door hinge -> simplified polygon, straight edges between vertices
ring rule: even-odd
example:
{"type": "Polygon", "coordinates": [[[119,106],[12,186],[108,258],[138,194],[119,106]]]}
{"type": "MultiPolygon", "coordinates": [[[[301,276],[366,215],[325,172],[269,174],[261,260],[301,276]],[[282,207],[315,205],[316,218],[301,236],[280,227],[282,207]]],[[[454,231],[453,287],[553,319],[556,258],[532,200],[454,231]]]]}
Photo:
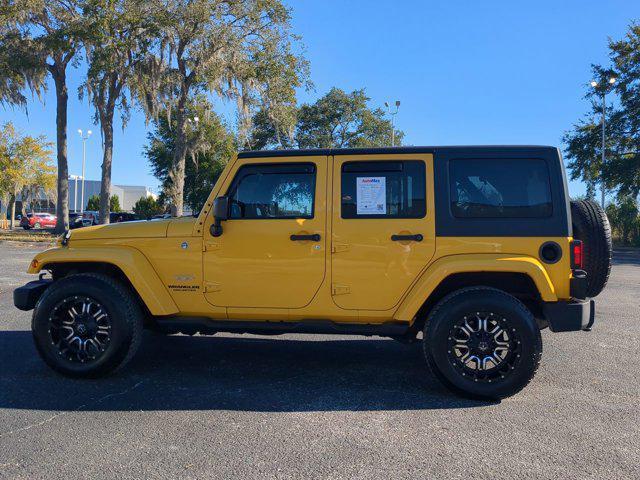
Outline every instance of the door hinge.
{"type": "Polygon", "coordinates": [[[333,244],[332,245],[332,253],[335,253],[347,251],[349,249],[349,245],[347,244],[339,244],[335,243],[333,244]]]}
{"type": "Polygon", "coordinates": [[[340,295],[349,294],[350,292],[350,287],[346,285],[336,284],[332,284],[332,295],[340,295]]]}
{"type": "Polygon", "coordinates": [[[221,286],[219,283],[209,282],[205,282],[205,293],[208,293],[221,291],[221,286]]]}
{"type": "Polygon", "coordinates": [[[216,250],[220,248],[220,244],[218,243],[204,243],[203,246],[203,252],[216,250]]]}

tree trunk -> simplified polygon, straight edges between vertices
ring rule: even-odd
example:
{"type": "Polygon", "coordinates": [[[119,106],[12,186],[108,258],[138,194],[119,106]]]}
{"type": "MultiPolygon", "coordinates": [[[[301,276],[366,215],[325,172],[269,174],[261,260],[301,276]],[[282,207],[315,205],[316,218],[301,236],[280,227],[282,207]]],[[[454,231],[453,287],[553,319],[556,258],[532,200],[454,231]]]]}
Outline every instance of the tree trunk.
{"type": "Polygon", "coordinates": [[[101,182],[100,205],[100,224],[110,224],[110,194],[112,165],[113,143],[113,111],[112,111],[101,117],[101,125],[104,141],[104,145],[101,182]]]}
{"type": "Polygon", "coordinates": [[[11,204],[10,210],[11,212],[10,223],[10,228],[12,231],[15,227],[15,214],[16,200],[16,196],[15,194],[11,196],[10,204],[11,204]]]}
{"type": "MultiPolygon", "coordinates": [[[[22,194],[24,199],[27,195],[29,199],[29,205],[32,213],[36,211],[37,203],[37,193],[32,191],[29,187],[26,191],[26,195],[22,194]]],[[[25,202],[23,200],[22,206],[22,210],[21,214],[24,215],[26,212],[25,202]]]]}
{"type": "Polygon", "coordinates": [[[182,216],[183,212],[183,196],[185,176],[186,158],[186,147],[184,141],[182,142],[176,141],[176,149],[175,149],[173,162],[169,170],[169,177],[170,181],[168,186],[168,190],[167,194],[171,201],[171,216],[176,217],[182,216]]]}
{"type": "Polygon", "coordinates": [[[241,82],[241,90],[236,100],[239,119],[238,126],[238,136],[240,144],[240,149],[251,148],[249,135],[251,127],[251,117],[249,107],[250,106],[249,91],[246,82],[241,82]]]}
{"type": "Polygon", "coordinates": [[[69,201],[68,178],[67,143],[67,121],[68,93],[66,83],[66,73],[63,67],[57,67],[52,73],[55,85],[56,93],[56,126],[57,160],[57,204],[56,211],[57,219],[55,233],[62,233],[69,229],[69,201]]]}
{"type": "Polygon", "coordinates": [[[171,203],[171,217],[177,217],[182,216],[183,212],[183,196],[184,188],[187,147],[186,140],[186,121],[185,117],[186,95],[182,95],[178,103],[176,122],[176,140],[172,164],[169,170],[169,178],[170,180],[167,193],[171,203]]]}

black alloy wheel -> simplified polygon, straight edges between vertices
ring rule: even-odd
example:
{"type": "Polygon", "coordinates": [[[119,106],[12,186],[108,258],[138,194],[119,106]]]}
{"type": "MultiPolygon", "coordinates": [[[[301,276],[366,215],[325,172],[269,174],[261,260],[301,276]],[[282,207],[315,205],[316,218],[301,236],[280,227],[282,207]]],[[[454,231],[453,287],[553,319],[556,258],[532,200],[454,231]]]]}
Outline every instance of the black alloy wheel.
{"type": "Polygon", "coordinates": [[[541,360],[542,346],[540,330],[530,310],[516,298],[502,290],[480,286],[460,289],[446,296],[433,307],[426,320],[423,335],[423,347],[428,366],[434,374],[446,387],[464,396],[478,399],[495,400],[514,395],[528,384],[535,374],[541,360]]]}
{"type": "Polygon", "coordinates": [[[449,358],[453,366],[457,368],[463,376],[468,376],[475,381],[486,382],[490,383],[499,379],[503,379],[515,369],[520,356],[519,349],[521,341],[515,328],[511,327],[507,319],[493,312],[469,312],[451,327],[448,340],[448,350],[449,358]]]}
{"type": "Polygon", "coordinates": [[[111,340],[111,320],[104,306],[95,299],[85,296],[72,296],[62,300],[53,309],[49,318],[49,331],[51,343],[58,349],[58,354],[70,362],[77,362],[82,363],[96,361],[103,355],[111,340]]]}

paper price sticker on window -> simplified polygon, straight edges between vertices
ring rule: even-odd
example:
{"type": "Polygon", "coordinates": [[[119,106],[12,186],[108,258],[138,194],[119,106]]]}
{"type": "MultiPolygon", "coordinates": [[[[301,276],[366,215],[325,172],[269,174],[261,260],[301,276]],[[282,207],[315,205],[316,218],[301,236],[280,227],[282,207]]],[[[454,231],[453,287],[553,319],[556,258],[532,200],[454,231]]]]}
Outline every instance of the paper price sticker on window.
{"type": "Polygon", "coordinates": [[[356,182],[356,189],[357,215],[386,215],[386,177],[357,177],[356,182]]]}

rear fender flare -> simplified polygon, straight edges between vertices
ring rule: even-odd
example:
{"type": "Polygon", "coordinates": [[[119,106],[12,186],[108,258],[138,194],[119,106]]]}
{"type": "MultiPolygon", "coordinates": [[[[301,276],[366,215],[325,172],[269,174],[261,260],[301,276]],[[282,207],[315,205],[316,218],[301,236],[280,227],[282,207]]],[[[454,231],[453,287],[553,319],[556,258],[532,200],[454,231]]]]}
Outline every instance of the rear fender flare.
{"type": "Polygon", "coordinates": [[[410,322],[414,319],[420,308],[442,281],[453,274],[477,272],[499,272],[520,273],[530,276],[544,302],[554,302],[558,300],[553,284],[543,265],[536,259],[530,256],[501,254],[469,254],[442,257],[432,263],[421,275],[404,297],[394,315],[394,320],[410,322]]]}

